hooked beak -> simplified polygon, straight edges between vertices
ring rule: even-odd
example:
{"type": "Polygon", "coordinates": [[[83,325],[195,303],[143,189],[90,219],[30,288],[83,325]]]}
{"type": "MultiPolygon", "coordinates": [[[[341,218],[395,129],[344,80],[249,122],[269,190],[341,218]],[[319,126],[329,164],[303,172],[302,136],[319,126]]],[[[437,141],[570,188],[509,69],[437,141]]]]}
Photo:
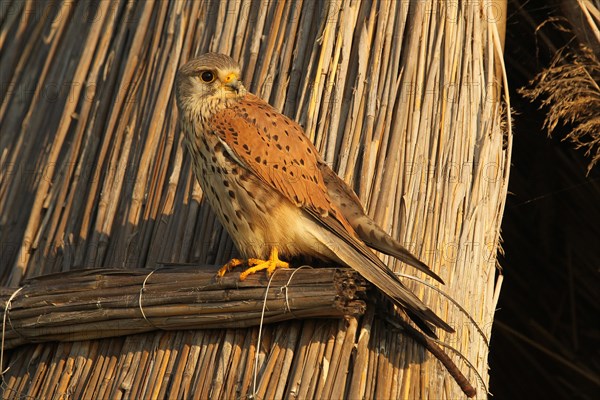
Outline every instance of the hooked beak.
{"type": "Polygon", "coordinates": [[[232,72],[228,74],[225,78],[223,82],[225,88],[237,92],[235,93],[239,93],[241,88],[243,87],[238,75],[238,74],[232,72]]]}

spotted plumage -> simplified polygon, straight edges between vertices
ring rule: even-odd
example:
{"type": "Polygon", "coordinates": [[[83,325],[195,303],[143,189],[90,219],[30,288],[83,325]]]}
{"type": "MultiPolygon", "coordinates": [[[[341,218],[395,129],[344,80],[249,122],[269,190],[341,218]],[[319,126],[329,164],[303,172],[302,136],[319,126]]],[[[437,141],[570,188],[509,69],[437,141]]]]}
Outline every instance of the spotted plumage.
{"type": "MultiPolygon", "coordinates": [[[[451,327],[436,315],[399,281],[395,275],[367,246],[386,252],[418,268],[441,281],[434,273],[376,225],[364,212],[356,195],[324,162],[300,126],[259,98],[247,92],[239,80],[240,68],[230,57],[209,52],[184,65],[177,74],[176,93],[181,122],[196,175],[212,208],[229,233],[240,252],[254,266],[243,273],[240,278],[263,268],[270,272],[277,268],[288,265],[278,258],[305,256],[348,266],[356,270],[400,306],[428,332],[429,323],[452,332],[451,327]]],[[[234,261],[221,270],[221,274],[240,262],[234,261]]]]}

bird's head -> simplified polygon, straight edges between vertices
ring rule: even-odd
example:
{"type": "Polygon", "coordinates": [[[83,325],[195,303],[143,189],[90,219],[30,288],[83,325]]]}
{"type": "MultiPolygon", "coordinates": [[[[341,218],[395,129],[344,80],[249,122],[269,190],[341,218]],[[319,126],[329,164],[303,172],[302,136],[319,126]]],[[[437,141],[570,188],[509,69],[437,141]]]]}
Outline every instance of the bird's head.
{"type": "Polygon", "coordinates": [[[206,53],[184,64],[179,70],[176,77],[176,96],[178,105],[181,110],[191,109],[210,109],[214,110],[220,105],[226,105],[232,100],[236,100],[246,95],[246,90],[240,79],[240,67],[231,57],[217,53],[206,53]]]}

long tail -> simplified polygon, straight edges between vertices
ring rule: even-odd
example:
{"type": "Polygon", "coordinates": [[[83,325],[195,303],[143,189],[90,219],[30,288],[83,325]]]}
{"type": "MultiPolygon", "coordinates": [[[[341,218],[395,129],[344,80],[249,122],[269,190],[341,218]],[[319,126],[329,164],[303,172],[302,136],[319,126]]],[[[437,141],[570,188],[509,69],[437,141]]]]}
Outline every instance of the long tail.
{"type": "Polygon", "coordinates": [[[428,334],[435,336],[427,323],[453,333],[454,329],[432,311],[415,295],[407,288],[403,284],[389,268],[369,249],[362,243],[348,235],[334,236],[332,241],[331,231],[322,226],[320,238],[317,238],[321,243],[337,256],[340,262],[354,269],[380,290],[396,304],[405,309],[408,315],[428,334]]]}

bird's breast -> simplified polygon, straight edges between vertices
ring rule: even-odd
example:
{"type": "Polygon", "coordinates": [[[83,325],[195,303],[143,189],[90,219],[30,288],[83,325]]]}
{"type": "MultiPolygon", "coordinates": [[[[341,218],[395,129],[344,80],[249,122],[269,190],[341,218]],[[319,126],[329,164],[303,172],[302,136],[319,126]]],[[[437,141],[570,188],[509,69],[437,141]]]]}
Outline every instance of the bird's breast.
{"type": "Polygon", "coordinates": [[[307,234],[306,217],[302,210],[258,178],[227,151],[217,136],[209,131],[202,131],[200,135],[188,135],[188,149],[192,159],[194,173],[202,188],[205,197],[221,223],[228,232],[243,257],[268,258],[271,248],[277,247],[283,257],[292,257],[309,253],[312,246],[304,242],[309,238],[307,234]]]}

